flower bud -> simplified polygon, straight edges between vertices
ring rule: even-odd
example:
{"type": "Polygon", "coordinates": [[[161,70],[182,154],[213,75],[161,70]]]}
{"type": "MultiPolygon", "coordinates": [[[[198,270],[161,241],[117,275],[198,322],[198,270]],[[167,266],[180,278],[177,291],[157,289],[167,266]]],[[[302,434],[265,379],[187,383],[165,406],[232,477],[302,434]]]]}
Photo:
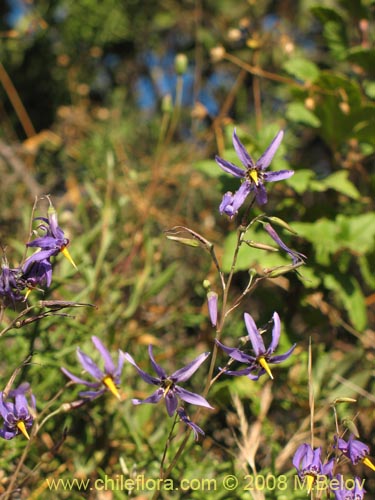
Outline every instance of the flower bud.
{"type": "Polygon", "coordinates": [[[218,308],[218,294],[215,292],[211,291],[207,293],[208,306],[210,318],[212,325],[212,326],[216,326],[217,322],[218,308]]]}
{"type": "Polygon", "coordinates": [[[181,75],[185,74],[187,69],[188,63],[188,59],[186,55],[181,53],[176,55],[175,60],[175,68],[177,75],[181,75]]]}

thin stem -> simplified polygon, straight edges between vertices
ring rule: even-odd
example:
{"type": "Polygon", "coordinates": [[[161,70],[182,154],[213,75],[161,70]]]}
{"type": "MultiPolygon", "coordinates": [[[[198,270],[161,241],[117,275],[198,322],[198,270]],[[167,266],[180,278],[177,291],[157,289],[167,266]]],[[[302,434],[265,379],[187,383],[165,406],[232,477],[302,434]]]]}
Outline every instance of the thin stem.
{"type": "Polygon", "coordinates": [[[7,95],[15,111],[22,126],[27,137],[31,137],[37,134],[27,112],[12,81],[9,76],[1,62],[0,63],[0,80],[7,95]]]}

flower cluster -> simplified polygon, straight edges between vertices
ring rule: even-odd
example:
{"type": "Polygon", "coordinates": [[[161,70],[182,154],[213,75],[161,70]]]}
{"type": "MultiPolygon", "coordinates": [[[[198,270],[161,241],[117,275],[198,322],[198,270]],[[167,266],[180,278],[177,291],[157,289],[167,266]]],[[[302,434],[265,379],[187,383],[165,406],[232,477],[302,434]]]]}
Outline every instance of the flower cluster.
{"type": "Polygon", "coordinates": [[[75,268],[77,268],[67,248],[69,241],[65,236],[63,230],[59,227],[57,217],[56,211],[50,201],[50,205],[47,212],[47,218],[43,217],[38,217],[34,219],[41,222],[37,229],[44,234],[27,243],[25,247],[37,249],[34,253],[23,262],[23,264],[16,268],[10,268],[6,257],[2,258],[0,278],[0,298],[4,306],[10,305],[14,307],[17,302],[25,301],[32,290],[36,288],[49,288],[52,280],[52,267],[51,258],[61,253],[68,259],[75,268]]]}
{"type": "MultiPolygon", "coordinates": [[[[357,476],[353,479],[345,480],[341,473],[333,475],[333,470],[338,464],[341,457],[333,458],[322,464],[321,455],[321,448],[312,449],[310,445],[304,443],[299,446],[294,455],[293,462],[299,477],[306,482],[307,491],[311,492],[316,482],[322,483],[322,478],[326,479],[324,482],[335,496],[336,500],[361,500],[365,495],[364,481],[357,476]]],[[[369,458],[369,447],[364,443],[358,440],[351,434],[347,442],[341,437],[335,436],[335,440],[334,449],[341,452],[346,457],[355,465],[361,462],[375,472],[375,467],[369,458]]]]}

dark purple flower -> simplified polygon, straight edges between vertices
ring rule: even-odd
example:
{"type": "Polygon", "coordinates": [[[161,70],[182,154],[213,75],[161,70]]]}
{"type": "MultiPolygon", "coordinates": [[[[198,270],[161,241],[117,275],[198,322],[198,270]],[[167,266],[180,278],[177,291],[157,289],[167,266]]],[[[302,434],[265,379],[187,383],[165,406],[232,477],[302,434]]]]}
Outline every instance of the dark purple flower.
{"type": "Polygon", "coordinates": [[[176,411],[182,421],[192,429],[194,433],[195,440],[199,440],[199,434],[204,435],[205,435],[204,431],[196,424],[193,422],[191,420],[186,413],[183,407],[179,407],[176,411]]]}
{"type": "MultiPolygon", "coordinates": [[[[29,289],[29,292],[39,286],[43,288],[49,288],[52,280],[52,265],[49,259],[50,255],[48,250],[40,250],[27,259],[25,261],[22,267],[22,278],[29,289]]],[[[27,299],[28,294],[26,294],[27,299]]]]}
{"type": "Polygon", "coordinates": [[[218,164],[224,171],[244,180],[239,189],[234,194],[227,192],[224,196],[219,209],[221,213],[225,213],[231,217],[235,215],[246,199],[250,192],[255,191],[256,200],[259,205],[264,205],[267,201],[267,193],[263,182],[272,182],[287,179],[293,175],[295,171],[289,170],[283,170],[275,172],[266,172],[283,138],[283,131],[279,131],[269,146],[255,164],[253,160],[239,139],[234,129],[233,136],[233,144],[237,154],[245,169],[240,168],[228,161],[216,156],[215,159],[218,164]]]}
{"type": "Polygon", "coordinates": [[[266,373],[273,379],[269,364],[279,364],[288,358],[296,347],[295,343],[285,354],[273,356],[273,353],[278,346],[280,335],[280,319],[278,314],[274,311],[273,318],[273,323],[272,340],[270,345],[266,350],[262,336],[259,332],[253,319],[250,314],[246,313],[244,315],[245,322],[251,344],[254,350],[255,356],[249,355],[237,348],[231,348],[224,345],[216,339],[216,343],[233,359],[242,363],[249,364],[248,368],[235,371],[225,371],[226,374],[238,376],[245,375],[254,380],[258,380],[260,376],[266,373]],[[259,373],[253,374],[254,371],[259,373]]]}
{"type": "Polygon", "coordinates": [[[299,476],[302,480],[306,479],[308,493],[311,491],[315,480],[317,476],[325,475],[331,478],[334,464],[334,458],[325,464],[322,464],[321,457],[321,448],[316,448],[314,451],[311,446],[305,443],[300,445],[296,451],[293,458],[293,464],[296,469],[299,476]]]}
{"type": "Polygon", "coordinates": [[[47,213],[48,218],[40,217],[35,218],[35,220],[41,220],[42,222],[37,229],[44,231],[44,235],[26,244],[29,247],[38,247],[42,250],[35,253],[27,259],[27,269],[34,262],[38,262],[47,260],[51,257],[57,255],[61,252],[70,262],[76,269],[76,266],[67,248],[69,241],[65,236],[63,231],[58,224],[56,211],[50,203],[47,213]]]}
{"type": "Polygon", "coordinates": [[[13,269],[9,267],[7,260],[4,256],[2,259],[0,278],[0,297],[4,305],[12,304],[14,306],[16,302],[23,300],[24,298],[21,292],[25,288],[25,284],[22,279],[22,271],[18,268],[13,269]]]}
{"type": "Polygon", "coordinates": [[[93,389],[88,391],[83,391],[79,393],[80,396],[88,399],[94,399],[101,395],[108,390],[120,400],[120,395],[116,387],[120,384],[120,379],[125,358],[124,354],[120,349],[119,352],[118,365],[116,367],[109,352],[102,343],[98,337],[92,335],[92,341],[95,347],[99,352],[104,362],[104,371],[99,368],[92,358],[84,353],[78,348],[77,351],[77,355],[78,359],[85,371],[89,373],[97,381],[94,382],[87,381],[76,376],[66,369],[61,367],[61,369],[66,376],[70,378],[73,382],[84,385],[93,389]]]}
{"type": "Polygon", "coordinates": [[[344,478],[341,474],[337,474],[337,476],[332,480],[331,487],[334,483],[332,482],[336,479],[340,487],[332,488],[336,500],[362,500],[366,492],[363,486],[364,481],[357,477],[353,480],[351,479],[346,482],[344,478]],[[350,484],[353,484],[353,488],[348,489],[348,483],[350,480],[350,484]]]}
{"type": "Polygon", "coordinates": [[[171,416],[175,413],[178,405],[178,398],[186,402],[200,406],[203,406],[212,409],[212,406],[201,396],[186,390],[176,384],[187,381],[208,357],[210,353],[208,352],[202,354],[187,365],[168,376],[162,367],[156,363],[153,354],[151,344],[148,349],[150,359],[153,369],[157,376],[152,376],[142,370],[136,363],[130,354],[125,353],[126,358],[136,369],[141,377],[146,383],[158,386],[158,389],[150,396],[144,400],[134,399],[131,401],[136,405],[146,403],[157,403],[164,398],[168,414],[171,416]]]}
{"type": "Polygon", "coordinates": [[[368,446],[360,441],[355,439],[354,435],[351,434],[347,442],[343,439],[336,436],[335,438],[336,442],[336,446],[343,454],[349,458],[354,465],[361,461],[363,463],[374,471],[375,471],[375,466],[368,457],[370,451],[368,446]]]}
{"type": "Polygon", "coordinates": [[[265,223],[264,227],[267,232],[276,243],[281,248],[292,258],[293,265],[295,265],[299,263],[300,262],[304,262],[304,259],[306,259],[306,256],[301,253],[295,251],[290,249],[281,239],[273,227],[269,223],[265,223]]]}
{"type": "MultiPolygon", "coordinates": [[[[4,398],[4,393],[0,391],[0,413],[4,421],[3,427],[0,430],[0,436],[5,439],[9,440],[21,433],[28,439],[30,438],[28,431],[32,426],[34,418],[30,412],[26,396],[26,394],[29,390],[29,384],[25,383],[20,385],[17,389],[9,391],[8,398],[13,398],[15,402],[5,401],[4,398]]],[[[30,398],[30,408],[35,411],[35,398],[31,393],[30,398]]]]}

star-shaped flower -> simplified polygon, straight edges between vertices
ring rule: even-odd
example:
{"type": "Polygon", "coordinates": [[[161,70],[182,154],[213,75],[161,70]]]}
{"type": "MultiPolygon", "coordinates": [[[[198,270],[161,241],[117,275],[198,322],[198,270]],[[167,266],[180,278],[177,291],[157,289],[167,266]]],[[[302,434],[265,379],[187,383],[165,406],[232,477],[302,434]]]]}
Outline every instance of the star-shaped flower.
{"type": "Polygon", "coordinates": [[[29,257],[25,263],[24,268],[25,274],[33,262],[37,262],[45,260],[57,255],[61,252],[71,263],[76,268],[77,268],[67,248],[69,244],[69,239],[65,237],[64,231],[58,226],[57,213],[50,201],[50,205],[47,212],[47,218],[43,217],[38,217],[34,219],[43,221],[38,228],[46,233],[42,236],[37,238],[27,244],[28,247],[39,247],[41,250],[35,253],[30,257],[29,257]]]}
{"type": "Polygon", "coordinates": [[[368,446],[355,438],[352,433],[347,441],[339,437],[335,437],[336,443],[337,448],[346,456],[350,459],[353,464],[355,465],[360,461],[370,468],[375,472],[375,466],[368,457],[370,451],[368,446]]]}
{"type": "Polygon", "coordinates": [[[313,450],[311,446],[305,443],[299,446],[294,455],[292,462],[296,469],[299,476],[302,480],[306,479],[308,493],[312,490],[313,485],[317,476],[324,475],[331,477],[334,464],[334,458],[324,464],[321,462],[321,449],[320,447],[313,450]]]}
{"type": "Polygon", "coordinates": [[[254,190],[257,203],[261,206],[267,202],[267,193],[263,183],[268,182],[272,182],[287,179],[293,175],[295,171],[289,170],[283,170],[275,172],[266,172],[283,138],[283,131],[279,131],[269,146],[255,164],[253,160],[248,152],[240,141],[234,129],[233,136],[233,145],[240,160],[245,168],[245,171],[232,163],[217,156],[214,158],[218,164],[224,171],[244,180],[239,189],[234,193],[228,192],[225,194],[219,207],[220,213],[224,213],[231,217],[235,215],[246,199],[249,194],[254,190]]]}
{"type": "Polygon", "coordinates": [[[280,335],[280,319],[278,314],[274,311],[273,318],[273,323],[272,340],[270,345],[267,349],[264,344],[262,336],[259,332],[253,319],[249,313],[244,314],[245,323],[251,344],[254,350],[255,356],[250,355],[237,348],[228,347],[216,340],[217,345],[233,359],[240,362],[248,364],[248,368],[243,369],[236,371],[225,371],[225,374],[237,376],[245,375],[254,380],[258,380],[260,376],[266,373],[273,379],[269,364],[279,364],[288,358],[296,347],[295,343],[285,354],[273,356],[273,354],[278,346],[280,335]],[[255,375],[253,372],[257,372],[255,375]]]}
{"type": "Polygon", "coordinates": [[[185,389],[176,384],[184,382],[190,378],[210,354],[209,352],[203,353],[194,360],[184,367],[174,372],[172,375],[168,376],[163,368],[155,361],[152,350],[151,344],[148,349],[150,359],[153,369],[157,376],[150,375],[142,370],[136,363],[130,354],[125,353],[126,358],[136,369],[143,380],[148,383],[159,387],[154,393],[144,400],[136,399],[131,400],[136,405],[147,403],[157,403],[164,398],[169,417],[174,414],[178,406],[178,398],[188,403],[212,409],[212,406],[201,396],[185,389]]]}
{"type": "Polygon", "coordinates": [[[119,352],[118,365],[116,367],[109,352],[97,336],[92,336],[92,341],[94,345],[99,352],[104,361],[104,372],[92,359],[92,358],[83,352],[78,347],[77,352],[78,359],[85,371],[89,373],[97,381],[95,382],[87,381],[74,375],[68,370],[64,368],[61,368],[62,372],[74,382],[80,384],[84,385],[95,390],[84,391],[79,393],[82,398],[93,399],[98,397],[108,390],[116,397],[120,400],[120,396],[117,387],[120,383],[120,379],[125,358],[124,354],[120,349],[119,352]]]}
{"type": "Polygon", "coordinates": [[[350,481],[354,483],[354,488],[348,490],[345,486],[345,479],[341,474],[337,474],[334,479],[338,481],[341,486],[340,488],[334,488],[333,492],[335,496],[335,500],[362,500],[366,492],[363,486],[364,480],[362,480],[358,477],[355,477],[354,481],[352,480],[350,481]]]}
{"type": "MultiPolygon", "coordinates": [[[[0,413],[4,421],[3,427],[0,430],[0,437],[9,440],[21,433],[28,439],[30,438],[28,431],[32,426],[34,419],[30,411],[26,396],[26,394],[29,390],[30,387],[28,383],[22,383],[17,389],[9,391],[8,397],[14,399],[14,402],[6,401],[4,397],[4,393],[0,391],[0,413]]],[[[31,402],[30,407],[34,410],[36,409],[35,402],[35,398],[31,393],[30,400],[31,402]]]]}

